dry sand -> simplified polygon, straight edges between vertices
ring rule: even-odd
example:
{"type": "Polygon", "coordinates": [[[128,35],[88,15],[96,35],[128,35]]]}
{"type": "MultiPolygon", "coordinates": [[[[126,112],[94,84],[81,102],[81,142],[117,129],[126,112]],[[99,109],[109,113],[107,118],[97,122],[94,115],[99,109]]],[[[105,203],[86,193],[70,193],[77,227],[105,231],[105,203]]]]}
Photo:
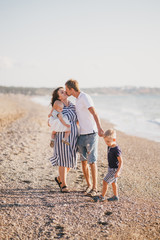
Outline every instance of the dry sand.
{"type": "MultiPolygon", "coordinates": [[[[0,222],[1,224],[0,235],[0,239],[4,240],[19,239],[25,240],[30,239],[34,240],[39,239],[88,239],[122,239],[126,240],[133,239],[141,240],[148,239],[160,239],[160,231],[159,227],[160,221],[160,200],[159,196],[160,184],[160,143],[155,142],[140,138],[129,136],[121,132],[117,132],[117,141],[123,152],[124,165],[123,170],[118,182],[119,186],[119,202],[113,203],[94,203],[90,197],[85,197],[82,191],[85,189],[85,181],[81,169],[81,165],[79,161],[77,171],[71,170],[68,175],[68,182],[71,192],[66,194],[62,194],[53,178],[58,175],[58,168],[52,166],[48,159],[52,154],[52,150],[49,146],[50,135],[50,131],[47,125],[47,117],[49,109],[34,103],[30,101],[29,97],[21,95],[0,95],[0,162],[1,184],[0,204],[1,208],[0,222]]],[[[101,191],[103,177],[107,170],[106,147],[102,138],[99,138],[98,177],[98,190],[101,191]]],[[[102,120],[104,131],[112,125],[102,120]]],[[[112,190],[110,186],[106,197],[112,196],[112,190]]]]}

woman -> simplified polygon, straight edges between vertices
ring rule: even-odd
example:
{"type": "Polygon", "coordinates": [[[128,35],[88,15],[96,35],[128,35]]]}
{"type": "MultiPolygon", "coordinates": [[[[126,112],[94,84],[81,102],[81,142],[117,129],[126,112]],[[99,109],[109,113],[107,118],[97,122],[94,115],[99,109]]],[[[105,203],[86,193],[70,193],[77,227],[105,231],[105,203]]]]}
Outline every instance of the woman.
{"type": "Polygon", "coordinates": [[[55,178],[55,180],[61,189],[61,192],[69,192],[69,190],[67,187],[66,180],[67,174],[70,169],[71,168],[75,168],[77,163],[76,158],[76,147],[78,135],[77,121],[77,117],[75,109],[75,106],[69,101],[68,100],[68,96],[65,91],[63,87],[58,87],[60,88],[55,89],[52,95],[52,99],[51,101],[52,107],[56,100],[59,100],[63,102],[64,106],[62,113],[63,115],[67,117],[70,122],[71,126],[71,132],[68,139],[70,145],[66,145],[66,144],[62,142],[65,133],[60,132],[56,133],[56,136],[54,146],[54,151],[53,155],[50,159],[51,162],[53,166],[59,166],[59,176],[55,178]]]}

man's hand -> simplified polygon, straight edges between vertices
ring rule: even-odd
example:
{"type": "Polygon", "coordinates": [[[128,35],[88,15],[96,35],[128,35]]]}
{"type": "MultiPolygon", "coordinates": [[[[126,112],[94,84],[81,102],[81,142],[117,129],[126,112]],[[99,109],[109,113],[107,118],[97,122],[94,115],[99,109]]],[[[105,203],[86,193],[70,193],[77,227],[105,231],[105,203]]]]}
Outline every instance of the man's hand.
{"type": "Polygon", "coordinates": [[[101,128],[99,129],[98,130],[98,135],[101,137],[103,137],[104,133],[103,129],[101,128]]]}

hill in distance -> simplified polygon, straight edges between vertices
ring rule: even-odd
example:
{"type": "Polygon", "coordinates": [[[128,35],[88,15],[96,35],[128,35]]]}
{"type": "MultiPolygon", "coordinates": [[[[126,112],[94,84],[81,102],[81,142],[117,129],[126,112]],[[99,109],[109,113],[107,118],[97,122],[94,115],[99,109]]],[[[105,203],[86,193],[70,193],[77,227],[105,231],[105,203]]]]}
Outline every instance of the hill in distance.
{"type": "MultiPolygon", "coordinates": [[[[137,95],[141,94],[160,95],[160,88],[156,88],[140,87],[103,87],[101,88],[81,88],[81,91],[83,91],[89,94],[98,94],[117,95],[126,95],[130,94],[137,95]]],[[[11,94],[9,93],[16,94],[21,94],[33,96],[34,95],[51,95],[54,89],[55,88],[40,88],[22,87],[12,87],[14,86],[8,87],[4,86],[0,86],[0,93],[7,94],[11,94]]]]}

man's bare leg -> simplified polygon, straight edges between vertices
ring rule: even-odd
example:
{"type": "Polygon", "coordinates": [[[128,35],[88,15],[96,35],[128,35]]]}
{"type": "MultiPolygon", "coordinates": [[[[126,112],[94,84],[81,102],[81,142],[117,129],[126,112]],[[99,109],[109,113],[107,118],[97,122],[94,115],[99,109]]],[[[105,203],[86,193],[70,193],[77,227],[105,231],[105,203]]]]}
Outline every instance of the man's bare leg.
{"type": "Polygon", "coordinates": [[[92,177],[93,185],[93,189],[97,190],[97,164],[96,163],[92,163],[91,165],[90,163],[92,177]]]}
{"type": "Polygon", "coordinates": [[[89,188],[91,186],[90,179],[89,169],[87,161],[82,161],[82,170],[88,186],[89,188]]]}

